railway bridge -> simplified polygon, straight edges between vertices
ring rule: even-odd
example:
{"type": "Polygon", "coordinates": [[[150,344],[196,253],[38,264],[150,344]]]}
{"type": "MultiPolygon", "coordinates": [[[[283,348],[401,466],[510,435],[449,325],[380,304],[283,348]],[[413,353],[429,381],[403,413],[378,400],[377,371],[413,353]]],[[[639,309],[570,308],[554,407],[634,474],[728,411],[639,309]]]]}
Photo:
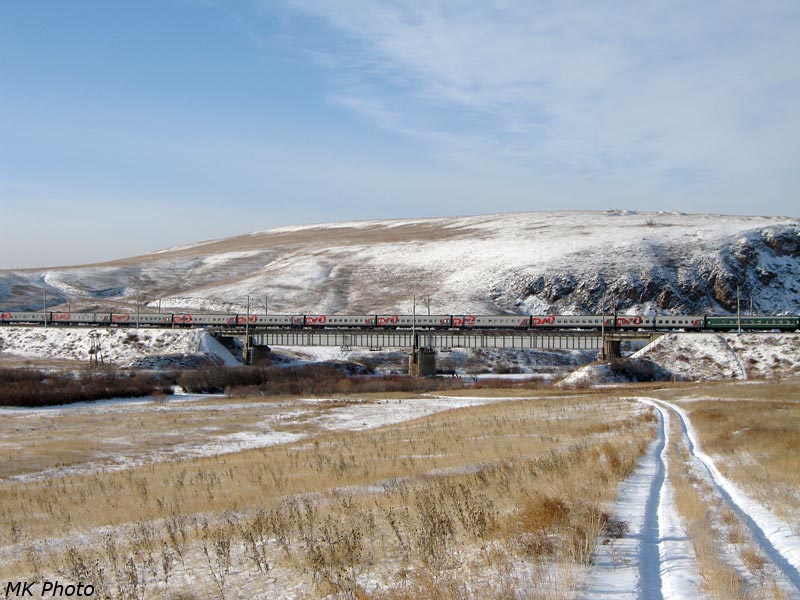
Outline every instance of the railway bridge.
{"type": "MultiPolygon", "coordinates": [[[[249,363],[269,354],[271,347],[291,347],[316,346],[339,347],[343,349],[362,348],[378,351],[388,348],[409,348],[409,373],[417,375],[435,375],[435,358],[437,352],[446,352],[454,349],[557,350],[589,350],[602,351],[605,356],[619,356],[622,342],[638,340],[648,342],[659,335],[653,332],[618,332],[604,335],[599,331],[572,331],[452,330],[376,330],[372,329],[302,330],[285,328],[276,329],[251,330],[243,338],[249,363]]],[[[219,337],[242,336],[241,330],[220,331],[215,334],[219,337]]]]}

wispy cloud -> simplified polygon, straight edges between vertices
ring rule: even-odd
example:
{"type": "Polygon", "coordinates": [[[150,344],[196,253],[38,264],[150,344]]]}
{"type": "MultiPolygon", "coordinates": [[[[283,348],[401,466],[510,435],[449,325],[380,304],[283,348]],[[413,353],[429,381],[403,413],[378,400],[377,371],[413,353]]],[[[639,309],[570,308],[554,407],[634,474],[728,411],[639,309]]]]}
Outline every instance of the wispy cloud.
{"type": "Polygon", "coordinates": [[[429,142],[438,152],[467,161],[501,160],[536,170],[605,178],[631,173],[658,179],[665,185],[686,186],[746,177],[776,177],[795,184],[800,118],[794,108],[800,99],[800,79],[796,66],[800,56],[800,5],[793,1],[656,2],[502,1],[497,2],[334,0],[286,0],[291,7],[322,22],[337,34],[315,49],[333,73],[331,98],[384,128],[429,142]]]}

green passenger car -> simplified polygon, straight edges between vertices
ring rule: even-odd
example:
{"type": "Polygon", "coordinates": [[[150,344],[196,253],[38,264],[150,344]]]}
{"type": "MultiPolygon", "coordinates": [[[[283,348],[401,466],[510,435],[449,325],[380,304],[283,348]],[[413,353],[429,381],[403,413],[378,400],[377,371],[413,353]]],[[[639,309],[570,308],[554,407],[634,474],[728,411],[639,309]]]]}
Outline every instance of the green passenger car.
{"type": "MultiPolygon", "coordinates": [[[[741,328],[744,330],[770,330],[793,331],[800,328],[800,319],[796,316],[754,316],[752,317],[741,317],[741,328]]],[[[734,330],[739,328],[739,319],[734,316],[727,316],[725,317],[706,317],[706,324],[707,328],[713,330],[734,330]]]]}

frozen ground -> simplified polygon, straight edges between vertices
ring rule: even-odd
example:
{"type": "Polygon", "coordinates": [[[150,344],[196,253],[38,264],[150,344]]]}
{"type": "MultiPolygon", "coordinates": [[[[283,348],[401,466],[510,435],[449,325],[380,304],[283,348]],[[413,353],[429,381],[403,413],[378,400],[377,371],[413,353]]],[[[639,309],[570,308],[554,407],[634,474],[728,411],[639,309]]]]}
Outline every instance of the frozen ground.
{"type": "Polygon", "coordinates": [[[241,364],[212,336],[204,330],[84,328],[2,327],[0,331],[0,355],[5,354],[38,359],[71,360],[89,364],[92,347],[101,349],[96,356],[101,357],[104,364],[126,367],[136,366],[154,368],[161,366],[178,366],[205,358],[207,364],[222,364],[232,366],[241,364]]]}
{"type": "Polygon", "coordinates": [[[76,455],[66,465],[60,457],[57,464],[43,463],[28,471],[19,468],[20,461],[0,465],[0,479],[37,480],[157,462],[216,455],[296,441],[323,431],[348,430],[352,431],[394,424],[446,410],[510,399],[471,397],[442,398],[430,395],[415,399],[344,403],[323,398],[270,401],[250,400],[243,402],[216,396],[182,394],[155,401],[151,398],[111,400],[42,408],[0,408],[0,447],[12,445],[24,454],[46,431],[49,444],[68,442],[78,429],[89,428],[96,432],[92,447],[76,455]],[[126,424],[153,417],[173,424],[176,414],[191,421],[187,427],[174,424],[169,432],[156,430],[150,440],[145,432],[130,433],[126,424]],[[137,435],[137,446],[145,449],[132,452],[127,437],[137,435]],[[59,424],[57,431],[52,431],[52,424],[59,424]],[[302,425],[303,433],[296,431],[302,425]]]}
{"type": "MultiPolygon", "coordinates": [[[[689,451],[689,465],[695,475],[709,483],[719,496],[719,502],[730,507],[746,526],[758,548],[768,562],[768,571],[785,597],[800,598],[800,536],[765,507],[748,497],[734,483],[722,476],[711,457],[703,452],[696,433],[685,411],[672,403],[641,397],[640,402],[653,407],[658,412],[659,424],[658,435],[632,475],[621,487],[618,501],[613,507],[614,514],[629,525],[627,533],[619,539],[611,539],[600,545],[594,567],[588,578],[582,598],[589,600],[636,599],[659,600],[680,600],[709,597],[697,569],[697,560],[685,526],[676,508],[668,470],[667,447],[670,418],[678,419],[684,442],[689,451]]],[[[760,597],[757,582],[739,566],[739,574],[751,589],[752,597],[760,597]]],[[[730,543],[717,548],[721,561],[728,561],[737,553],[730,543]]]]}
{"type": "MultiPolygon", "coordinates": [[[[694,477],[713,488],[709,518],[727,505],[743,523],[766,565],[759,576],[772,578],[785,598],[800,598],[800,537],[763,505],[748,497],[737,485],[720,474],[712,457],[704,452],[687,413],[673,403],[651,398],[638,398],[638,402],[656,412],[658,420],[657,434],[631,476],[620,486],[618,500],[609,508],[615,519],[628,526],[621,536],[601,539],[592,566],[577,597],[589,600],[676,600],[709,598],[707,588],[699,571],[693,543],[677,507],[670,477],[670,422],[677,424],[681,439],[688,452],[686,465],[694,477]]],[[[127,453],[122,461],[115,460],[113,452],[100,453],[73,464],[15,474],[5,479],[24,481],[119,468],[156,461],[210,455],[299,440],[318,431],[344,431],[391,425],[447,409],[510,400],[506,398],[460,398],[427,396],[411,400],[386,400],[340,404],[321,399],[273,402],[233,401],[217,397],[179,395],[157,403],[147,399],[110,401],[39,409],[0,409],[1,440],[14,443],[25,453],[25,443],[34,443],[38,428],[49,431],[50,444],[58,444],[58,434],[68,440],[71,426],[89,427],[112,444],[129,435],[127,424],[151,416],[173,424],[178,414],[191,414],[194,437],[167,438],[166,443],[139,454],[127,453]],[[122,430],[99,429],[115,422],[122,430]],[[293,428],[300,424],[309,432],[303,435],[293,428]],[[214,412],[213,425],[202,420],[214,412]],[[223,424],[220,413],[233,418],[223,424]]],[[[296,574],[275,570],[266,589],[253,581],[243,582],[240,589],[229,589],[230,598],[249,598],[251,593],[269,593],[281,597],[301,599],[315,597],[296,574]]],[[[756,599],[759,582],[732,558],[738,550],[724,540],[717,549],[721,560],[731,563],[756,599]]],[[[517,594],[525,595],[525,564],[512,579],[520,584],[517,594]]],[[[196,587],[213,589],[210,579],[190,582],[196,587]]],[[[369,589],[380,589],[380,579],[361,582],[369,589]]],[[[1,554],[20,550],[7,545],[1,554]]]]}
{"type": "MultiPolygon", "coordinates": [[[[632,359],[649,359],[663,369],[668,378],[689,381],[728,379],[785,378],[800,375],[800,333],[745,333],[741,334],[687,333],[671,333],[660,337],[654,342],[632,355],[632,359]]],[[[602,383],[624,383],[626,379],[614,375],[606,364],[592,364],[578,368],[563,380],[563,385],[580,387],[602,383]]]]}
{"type": "Polygon", "coordinates": [[[583,597],[587,600],[600,600],[645,598],[649,600],[677,600],[706,598],[700,591],[700,576],[696,568],[694,553],[683,523],[676,510],[673,491],[669,483],[667,454],[667,436],[670,414],[659,405],[648,400],[641,401],[656,408],[659,420],[658,434],[635,471],[621,486],[618,501],[613,507],[614,516],[628,525],[628,531],[622,538],[600,545],[593,567],[587,580],[583,597]]]}
{"type": "Polygon", "coordinates": [[[665,367],[679,379],[695,380],[714,379],[744,379],[794,376],[800,374],[800,335],[793,333],[737,333],[717,334],[681,333],[662,336],[652,344],[634,355],[635,358],[648,358],[665,367]]]}

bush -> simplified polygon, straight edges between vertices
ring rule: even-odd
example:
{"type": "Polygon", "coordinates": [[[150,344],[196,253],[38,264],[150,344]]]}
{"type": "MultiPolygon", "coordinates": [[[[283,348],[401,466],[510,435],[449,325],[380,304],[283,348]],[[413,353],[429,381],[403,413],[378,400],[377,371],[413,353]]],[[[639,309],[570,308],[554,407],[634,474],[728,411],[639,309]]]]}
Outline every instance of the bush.
{"type": "Polygon", "coordinates": [[[28,369],[0,369],[0,405],[33,407],[38,406],[47,406],[122,397],[140,397],[150,395],[156,392],[168,392],[167,382],[157,376],[141,373],[132,375],[111,370],[100,372],[85,372],[77,374],[51,373],[28,369]]]}
{"type": "Polygon", "coordinates": [[[275,395],[325,395],[339,393],[359,393],[414,392],[429,391],[451,387],[461,387],[457,380],[417,378],[402,375],[370,376],[352,373],[360,369],[351,365],[329,363],[296,367],[262,367],[212,368],[183,372],[178,379],[178,384],[190,393],[226,393],[237,396],[256,395],[268,396],[275,395]]]}
{"type": "Polygon", "coordinates": [[[670,373],[649,359],[616,358],[609,361],[609,367],[612,373],[618,377],[634,382],[670,381],[670,373]]]}

